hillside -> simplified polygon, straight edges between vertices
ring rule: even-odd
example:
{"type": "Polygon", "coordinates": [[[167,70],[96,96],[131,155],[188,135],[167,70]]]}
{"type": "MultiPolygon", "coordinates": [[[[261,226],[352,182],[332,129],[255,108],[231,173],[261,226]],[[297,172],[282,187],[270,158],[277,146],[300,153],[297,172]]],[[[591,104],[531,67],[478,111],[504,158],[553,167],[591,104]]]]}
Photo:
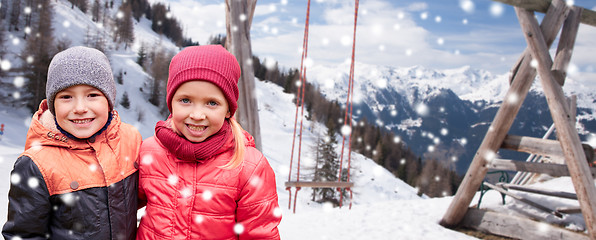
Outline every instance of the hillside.
{"type": "MultiPolygon", "coordinates": [[[[296,214],[288,209],[288,192],[284,186],[290,167],[290,156],[294,119],[293,95],[283,93],[283,89],[263,79],[256,82],[263,148],[262,151],[275,171],[279,202],[283,215],[280,231],[283,239],[386,239],[391,238],[408,239],[474,239],[459,232],[441,227],[438,223],[451,202],[451,197],[430,198],[417,196],[417,188],[408,185],[370,159],[356,153],[352,156],[352,178],[355,183],[352,210],[345,207],[340,209],[311,201],[312,189],[304,188],[298,194],[296,214]]],[[[391,68],[358,63],[356,77],[359,110],[381,126],[397,131],[409,146],[416,146],[422,156],[432,146],[438,145],[435,139],[440,143],[467,142],[461,156],[474,155],[474,146],[484,134],[497,105],[507,87],[505,77],[466,67],[449,70],[435,70],[418,67],[391,68]]],[[[153,135],[155,122],[164,119],[157,107],[147,102],[147,83],[152,76],[137,64],[138,51],[144,43],[176,53],[178,47],[166,38],[152,31],[149,20],[142,18],[134,24],[135,42],[128,48],[108,40],[106,48],[115,74],[123,72],[123,83],[117,85],[118,101],[126,92],[130,100],[130,108],[115,106],[124,122],[130,123],[140,131],[144,139],[153,135]]],[[[6,124],[4,134],[0,140],[0,175],[8,179],[14,162],[23,149],[31,113],[19,106],[16,92],[24,92],[22,79],[17,71],[10,71],[6,76],[0,77],[0,95],[4,104],[0,104],[0,123],[6,124]]],[[[68,38],[72,45],[83,45],[90,32],[111,36],[109,29],[92,21],[90,16],[72,7],[67,0],[51,1],[55,13],[52,21],[56,37],[68,38]]],[[[490,191],[483,202],[483,207],[503,211],[518,212],[561,224],[570,229],[583,230],[583,219],[576,214],[567,216],[564,222],[508,198],[506,205],[500,205],[500,195],[490,191]]],[[[320,84],[328,99],[341,99],[349,67],[343,66],[335,67],[317,66],[309,70],[309,79],[320,84]]],[[[22,64],[18,56],[25,46],[22,32],[5,32],[7,53],[1,59],[16,69],[22,64]]],[[[314,157],[311,150],[319,134],[326,131],[326,126],[306,120],[303,138],[303,165],[312,164],[314,157]]],[[[592,105],[582,102],[585,137],[595,128],[592,105]]],[[[523,121],[532,126],[528,135],[541,133],[549,122],[531,122],[537,112],[529,107],[523,121]]],[[[0,181],[0,223],[5,222],[9,181],[0,181]]],[[[573,187],[567,177],[545,181],[540,186],[573,191],[573,187]]],[[[555,206],[562,204],[571,206],[575,204],[546,198],[538,198],[555,206]]],[[[590,91],[582,91],[582,100],[595,97],[590,91]]],[[[528,101],[538,101],[540,95],[536,95],[528,101]]],[[[458,169],[467,169],[461,160],[458,169]]],[[[478,195],[472,202],[478,201],[478,195]]]]}

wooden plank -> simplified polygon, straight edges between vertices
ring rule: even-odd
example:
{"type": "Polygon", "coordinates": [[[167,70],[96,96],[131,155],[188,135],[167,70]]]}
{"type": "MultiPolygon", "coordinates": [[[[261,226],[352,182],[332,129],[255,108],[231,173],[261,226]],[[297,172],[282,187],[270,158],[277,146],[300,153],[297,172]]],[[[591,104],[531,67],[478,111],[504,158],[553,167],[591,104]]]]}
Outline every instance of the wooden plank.
{"type": "Polygon", "coordinates": [[[552,60],[548,51],[548,47],[545,41],[533,12],[516,7],[515,9],[527,42],[532,50],[532,54],[538,63],[538,71],[540,78],[551,114],[557,130],[557,136],[562,147],[574,187],[575,188],[589,234],[592,239],[596,239],[596,187],[590,173],[589,169],[579,136],[575,128],[575,124],[571,124],[568,108],[562,88],[554,79],[551,73],[552,60]]]}
{"type": "MultiPolygon", "coordinates": [[[[500,148],[505,149],[529,153],[541,156],[550,156],[564,158],[564,153],[559,142],[560,141],[555,140],[523,136],[511,135],[506,135],[500,148]]],[[[582,148],[586,159],[592,159],[594,154],[594,149],[588,144],[582,144],[582,148]]],[[[570,114],[570,118],[575,115],[570,114]]]]}
{"type": "Polygon", "coordinates": [[[297,181],[291,181],[289,182],[285,182],[285,186],[288,187],[302,187],[321,188],[351,188],[354,186],[354,182],[317,182],[297,181]]]}
{"type": "Polygon", "coordinates": [[[537,209],[554,215],[560,218],[562,218],[562,214],[561,213],[556,211],[556,209],[552,209],[541,204],[508,191],[500,187],[494,185],[484,181],[484,185],[490,188],[508,196],[514,199],[524,203],[537,209]]]}
{"type": "Polygon", "coordinates": [[[560,145],[559,141],[548,139],[536,138],[532,137],[511,135],[507,135],[502,143],[501,148],[511,150],[529,153],[537,155],[548,156],[554,156],[563,157],[563,152],[560,145]]]}
{"type": "Polygon", "coordinates": [[[577,207],[556,207],[557,211],[562,213],[569,214],[576,214],[581,213],[581,208],[577,207]]]}
{"type": "MultiPolygon", "coordinates": [[[[547,174],[554,177],[566,176],[570,176],[567,165],[563,164],[553,163],[545,163],[527,162],[511,160],[503,159],[494,159],[487,163],[487,167],[494,170],[516,171],[523,172],[527,172],[540,173],[547,174]]],[[[592,178],[596,178],[596,168],[590,168],[590,171],[592,178]]]]}
{"type": "Polygon", "coordinates": [[[589,239],[589,237],[585,234],[568,230],[560,227],[537,221],[512,215],[474,208],[469,208],[462,221],[462,226],[474,229],[479,231],[486,232],[497,235],[516,239],[537,240],[562,240],[566,239],[583,240],[589,239]]]}
{"type": "Polygon", "coordinates": [[[563,86],[565,81],[568,65],[571,58],[580,23],[580,19],[582,8],[578,7],[571,7],[569,15],[564,23],[555,58],[552,69],[555,79],[559,84],[559,85],[563,86]]]}
{"type": "MultiPolygon", "coordinates": [[[[530,11],[534,11],[543,13],[547,12],[548,9],[552,1],[550,0],[492,0],[517,7],[519,7],[530,11]]],[[[580,16],[580,22],[592,26],[596,26],[596,12],[592,10],[580,7],[577,7],[582,9],[582,13],[580,16]]]]}
{"type": "Polygon", "coordinates": [[[258,115],[258,106],[255,89],[254,71],[252,63],[252,51],[250,39],[250,29],[253,13],[256,4],[256,0],[245,0],[241,1],[231,0],[226,0],[226,27],[227,31],[226,48],[235,56],[239,63],[241,68],[241,77],[238,82],[239,95],[238,102],[238,108],[235,114],[236,119],[241,125],[245,129],[252,135],[257,149],[262,149],[260,129],[260,121],[258,115]],[[249,19],[240,19],[244,16],[249,19]]]}
{"type": "MultiPolygon", "coordinates": [[[[515,118],[531,86],[536,75],[536,69],[531,66],[531,52],[528,50],[523,53],[522,59],[519,66],[513,67],[516,69],[511,86],[505,96],[505,100],[499,109],[484,139],[474,157],[466,174],[445,214],[439,223],[443,226],[451,228],[456,227],[463,218],[477,190],[480,186],[488,170],[486,166],[487,158],[494,156],[501,145],[515,118]]],[[[541,26],[549,45],[554,41],[564,20],[564,16],[567,10],[565,3],[561,0],[553,0],[544,18],[541,26]]]]}
{"type": "Polygon", "coordinates": [[[496,185],[505,188],[503,189],[508,189],[527,192],[530,193],[540,194],[543,195],[557,197],[569,199],[577,200],[577,195],[573,193],[566,192],[560,191],[555,191],[547,189],[543,189],[532,187],[522,186],[513,184],[501,183],[497,183],[496,185]]]}

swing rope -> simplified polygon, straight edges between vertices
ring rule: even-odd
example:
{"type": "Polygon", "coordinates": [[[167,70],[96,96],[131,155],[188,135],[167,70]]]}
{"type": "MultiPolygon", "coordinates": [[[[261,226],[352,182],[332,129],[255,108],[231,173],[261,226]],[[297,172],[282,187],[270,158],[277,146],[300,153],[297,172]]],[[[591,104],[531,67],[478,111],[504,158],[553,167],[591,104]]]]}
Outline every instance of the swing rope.
{"type": "MultiPolygon", "coordinates": [[[[300,85],[297,91],[296,107],[290,165],[288,177],[288,182],[291,182],[294,152],[296,141],[296,132],[298,128],[298,113],[300,108],[300,127],[298,135],[298,146],[297,165],[296,182],[300,182],[300,168],[301,154],[304,108],[304,97],[306,82],[306,67],[303,62],[307,59],[308,47],[309,24],[310,16],[310,0],[308,0],[307,7],[302,52],[300,71],[300,85]]],[[[339,171],[338,174],[338,182],[342,182],[343,155],[346,142],[346,138],[348,138],[348,157],[347,182],[350,181],[351,155],[351,148],[353,101],[353,86],[354,76],[355,54],[356,31],[359,0],[355,0],[354,24],[352,48],[351,63],[348,84],[348,89],[346,103],[346,109],[344,119],[344,125],[349,125],[349,134],[343,134],[339,171]]],[[[294,214],[296,209],[297,193],[301,188],[298,184],[295,189],[294,200],[294,214]]],[[[289,193],[289,198],[288,209],[291,208],[292,197],[291,188],[289,185],[286,189],[289,193]]],[[[340,187],[336,188],[340,194],[339,206],[342,207],[343,197],[343,193],[340,187]]],[[[352,191],[348,186],[347,189],[350,193],[350,210],[352,205],[352,191]]]]}
{"type": "MultiPolygon", "coordinates": [[[[353,100],[353,88],[354,76],[355,54],[356,33],[357,25],[357,18],[358,14],[359,0],[355,0],[355,12],[354,17],[353,36],[352,49],[351,62],[348,85],[348,90],[346,102],[346,110],[344,118],[344,126],[349,123],[348,145],[348,160],[347,177],[346,181],[349,182],[350,180],[351,156],[351,144],[352,128],[353,100]]],[[[346,134],[342,133],[343,138],[342,141],[342,147],[340,157],[340,166],[338,176],[338,182],[342,182],[343,156],[344,149],[346,138],[346,134]]],[[[343,201],[343,193],[339,187],[337,192],[340,192],[340,208],[343,201]]],[[[350,192],[350,199],[352,199],[352,192],[350,188],[346,189],[350,192]]],[[[350,201],[350,210],[352,205],[352,201],[350,201]]]]}
{"type": "MultiPolygon", "coordinates": [[[[299,181],[300,177],[300,159],[301,153],[303,121],[304,103],[304,97],[306,72],[306,68],[304,65],[304,61],[307,57],[308,47],[309,23],[310,9],[310,0],[308,0],[307,7],[305,25],[304,35],[303,40],[301,61],[300,72],[300,85],[297,92],[296,107],[294,130],[289,174],[288,175],[288,182],[290,182],[292,174],[291,175],[293,161],[294,151],[296,139],[296,133],[298,120],[298,116],[299,108],[301,109],[301,115],[298,147],[297,168],[296,181],[299,181]]],[[[288,208],[291,209],[291,186],[286,188],[289,192],[289,203],[288,208]]],[[[295,208],[298,190],[300,190],[300,187],[296,187],[294,199],[294,212],[295,208]]]]}

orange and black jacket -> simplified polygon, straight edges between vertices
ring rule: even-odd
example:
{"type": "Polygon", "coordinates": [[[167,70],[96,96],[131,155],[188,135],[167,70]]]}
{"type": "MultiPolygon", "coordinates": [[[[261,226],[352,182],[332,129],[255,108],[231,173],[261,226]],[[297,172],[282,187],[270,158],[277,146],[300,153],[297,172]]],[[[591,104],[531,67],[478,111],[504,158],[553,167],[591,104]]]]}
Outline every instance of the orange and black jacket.
{"type": "Polygon", "coordinates": [[[16,161],[10,177],[11,183],[9,193],[8,218],[2,229],[2,234],[5,239],[78,239],[90,240],[95,239],[134,239],[136,234],[136,223],[138,176],[136,161],[142,139],[139,133],[134,127],[121,122],[116,110],[110,124],[106,130],[94,138],[82,141],[67,138],[57,130],[53,117],[48,110],[45,99],[33,117],[27,136],[25,151],[16,161]]]}

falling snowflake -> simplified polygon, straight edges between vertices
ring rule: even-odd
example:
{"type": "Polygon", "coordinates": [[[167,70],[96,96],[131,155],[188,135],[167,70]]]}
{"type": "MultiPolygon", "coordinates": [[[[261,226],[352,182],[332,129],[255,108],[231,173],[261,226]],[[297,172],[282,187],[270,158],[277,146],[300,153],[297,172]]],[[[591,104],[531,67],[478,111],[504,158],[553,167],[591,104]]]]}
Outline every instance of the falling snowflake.
{"type": "Polygon", "coordinates": [[[435,18],[435,22],[440,23],[442,21],[442,17],[440,16],[436,16],[435,18]]]}
{"type": "Polygon", "coordinates": [[[145,165],[149,165],[153,163],[153,159],[151,155],[144,155],[141,160],[141,164],[145,165]]]}
{"type": "Polygon", "coordinates": [[[70,23],[69,21],[65,20],[62,25],[66,28],[69,28],[71,24],[70,23]]]}
{"type": "Polygon", "coordinates": [[[28,186],[33,189],[37,188],[38,186],[39,188],[39,181],[38,179],[34,177],[30,177],[27,182],[28,186]]]}
{"type": "MultiPolygon", "coordinates": [[[[249,184],[253,187],[260,187],[262,186],[264,182],[260,177],[256,176],[257,177],[253,177],[250,181],[249,184]]],[[[311,163],[315,163],[314,162],[311,157],[311,163]]]]}
{"type": "Polygon", "coordinates": [[[420,14],[420,18],[423,20],[426,20],[428,17],[429,12],[428,14],[428,12],[424,12],[420,14]]]}
{"type": "Polygon", "coordinates": [[[409,49],[406,49],[405,52],[406,57],[407,56],[411,56],[413,54],[413,50],[409,49]]]}
{"type": "Polygon", "coordinates": [[[404,158],[403,157],[400,161],[401,166],[402,165],[405,165],[406,163],[406,159],[404,158]]]}
{"type": "Polygon", "coordinates": [[[90,164],[89,166],[89,170],[93,172],[94,172],[98,169],[98,165],[96,164],[90,164]]]}
{"type": "Polygon", "coordinates": [[[492,3],[490,7],[490,14],[494,17],[499,17],[503,15],[505,10],[504,5],[500,3],[492,3]]]}
{"type": "Polygon", "coordinates": [[[172,175],[169,176],[167,181],[169,182],[167,183],[173,186],[175,186],[178,182],[179,179],[177,175],[172,174],[172,175]]]}
{"type": "Polygon", "coordinates": [[[512,104],[517,104],[519,100],[519,96],[515,93],[512,93],[508,95],[507,99],[507,103],[512,104]]]}
{"type": "Polygon", "coordinates": [[[536,59],[532,59],[530,63],[530,66],[534,68],[538,68],[539,63],[538,62],[536,59]]]}
{"type": "Polygon", "coordinates": [[[189,187],[185,187],[180,190],[180,193],[183,198],[187,198],[191,196],[192,194],[192,189],[189,187]]]}
{"type": "Polygon", "coordinates": [[[446,128],[442,128],[440,131],[440,133],[441,135],[446,136],[448,133],[448,129],[446,128]]]}
{"type": "Polygon", "coordinates": [[[199,224],[203,222],[204,220],[204,216],[202,215],[197,215],[194,219],[195,223],[199,224]]]}
{"type": "Polygon", "coordinates": [[[280,207],[276,207],[273,211],[274,218],[275,217],[280,218],[282,215],[282,211],[280,207]]]}
{"type": "Polygon", "coordinates": [[[463,147],[464,146],[467,144],[467,138],[463,138],[461,140],[460,138],[460,143],[463,147]]]}
{"type": "Polygon", "coordinates": [[[124,13],[122,11],[118,11],[116,15],[116,18],[121,19],[124,17],[124,13]]]}
{"type": "Polygon", "coordinates": [[[243,225],[241,223],[237,223],[235,224],[233,229],[235,233],[239,235],[243,233],[245,229],[243,225]]]}
{"type": "Polygon", "coordinates": [[[461,9],[467,13],[471,13],[473,12],[475,7],[473,2],[470,0],[460,0],[460,1],[459,5],[461,9]]]}
{"type": "Polygon", "coordinates": [[[395,136],[393,139],[393,142],[396,143],[400,143],[401,142],[401,138],[399,136],[395,136]]]}
{"type": "Polygon", "coordinates": [[[15,185],[20,183],[21,179],[21,176],[19,174],[15,173],[11,174],[10,180],[11,184],[15,185]]]}
{"type": "Polygon", "coordinates": [[[208,201],[212,199],[213,197],[213,193],[211,191],[207,190],[205,191],[204,191],[202,195],[202,199],[205,201],[208,201]]]}
{"type": "Polygon", "coordinates": [[[15,87],[19,88],[23,87],[25,82],[25,78],[22,77],[22,76],[18,76],[14,78],[13,83],[15,87]]]}
{"type": "Polygon", "coordinates": [[[566,2],[567,6],[571,6],[570,7],[574,5],[575,4],[574,0],[567,0],[566,2]]]}
{"type": "Polygon", "coordinates": [[[4,71],[9,71],[11,68],[11,63],[7,60],[1,60],[0,63],[0,69],[4,71]]]}
{"type": "Polygon", "coordinates": [[[484,158],[488,161],[491,161],[495,159],[497,155],[496,154],[496,153],[490,150],[485,150],[484,158]]]}
{"type": "Polygon", "coordinates": [[[438,38],[437,41],[438,46],[439,45],[443,45],[444,43],[444,39],[442,38],[438,38]]]}
{"type": "Polygon", "coordinates": [[[468,23],[468,19],[463,19],[462,22],[462,24],[467,25],[468,23]]]}
{"type": "Polygon", "coordinates": [[[340,43],[344,46],[350,46],[352,43],[352,38],[349,36],[345,35],[340,38],[340,43]]]}
{"type": "Polygon", "coordinates": [[[67,193],[60,195],[60,199],[61,199],[63,203],[69,206],[73,206],[76,200],[76,196],[72,193],[67,193]]]}
{"type": "Polygon", "coordinates": [[[343,136],[347,136],[351,134],[351,127],[347,125],[343,125],[341,128],[341,132],[343,136]]]}
{"type": "Polygon", "coordinates": [[[454,156],[451,157],[452,162],[457,162],[458,158],[454,156]]]}
{"type": "Polygon", "coordinates": [[[420,103],[415,106],[415,109],[418,115],[423,116],[423,117],[428,115],[429,113],[429,109],[427,105],[423,103],[420,103]]]}
{"type": "Polygon", "coordinates": [[[434,179],[437,183],[438,182],[441,180],[440,175],[439,177],[438,175],[434,177],[434,179]]]}
{"type": "Polygon", "coordinates": [[[435,150],[435,146],[431,145],[430,144],[427,148],[427,151],[430,152],[434,152],[435,150]]]}
{"type": "Polygon", "coordinates": [[[28,15],[31,14],[32,11],[31,7],[28,6],[24,8],[23,12],[28,15]]]}

